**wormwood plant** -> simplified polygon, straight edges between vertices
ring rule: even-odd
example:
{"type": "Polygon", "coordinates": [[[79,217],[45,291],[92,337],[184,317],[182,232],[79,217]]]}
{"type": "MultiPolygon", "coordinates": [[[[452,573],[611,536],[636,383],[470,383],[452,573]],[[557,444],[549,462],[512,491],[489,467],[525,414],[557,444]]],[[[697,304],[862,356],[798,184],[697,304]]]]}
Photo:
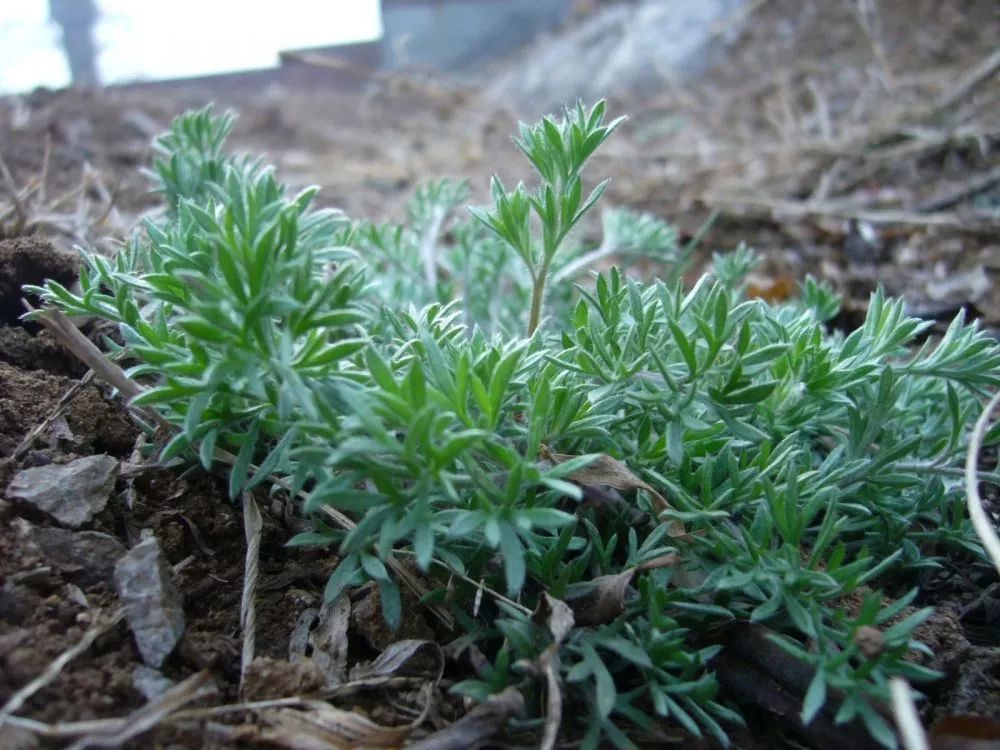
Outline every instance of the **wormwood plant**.
{"type": "Polygon", "coordinates": [[[984,555],[965,515],[957,465],[965,453],[967,428],[985,393],[1000,385],[1000,346],[959,315],[942,338],[917,345],[929,324],[906,316],[903,302],[875,292],[863,326],[846,336],[826,328],[840,303],[829,287],[807,278],[798,300],[777,306],[744,297],[741,281],[756,260],[746,248],[716,258],[713,270],[688,289],[675,278],[686,253],[663,222],[622,210],[605,213],[603,240],[595,245],[577,227],[602,195],[604,182],[583,198],[583,165],[622,120],[605,124],[603,103],[522,127],[515,142],[537,172],[539,185],[508,190],[494,178],[491,205],[461,212],[469,187],[452,181],[431,182],[416,192],[405,227],[353,222],[339,212],[313,208],[314,189],[292,196],[260,162],[235,158],[222,149],[233,119],[205,110],[184,115],[159,139],[153,171],[166,209],[112,259],[85,252],[80,295],[52,282],[34,291],[69,314],[96,316],[117,325],[125,346],[106,343],[147,389],[135,402],[158,409],[177,428],[160,457],[190,456],[213,469],[218,449],[237,454],[228,479],[233,498],[277,475],[308,494],[304,513],[332,506],[357,522],[349,532],[322,523],[289,544],[333,545],[340,560],[325,590],[328,600],[369,579],[379,585],[384,617],[394,627],[402,614],[399,588],[385,563],[406,557],[442,584],[432,597],[454,609],[460,645],[489,659],[454,690],[480,699],[513,683],[527,694],[542,693],[533,665],[553,638],[531,615],[544,594],[571,603],[578,623],[562,642],[556,661],[570,711],[562,730],[587,746],[632,746],[626,731],[648,729],[661,718],[727,743],[726,728],[742,721],[714,678],[712,630],[736,620],[767,624],[780,646],[815,669],[801,712],[807,724],[829,703],[838,723],[858,719],[887,747],[896,742],[881,710],[894,674],[919,682],[935,675],[907,658],[929,610],[906,609],[919,595],[912,573],[926,568],[978,565],[984,555]],[[673,281],[639,281],[614,268],[581,280],[586,265],[613,252],[656,257],[673,281]],[[856,635],[865,626],[881,626],[884,647],[862,652],[856,635]],[[477,583],[495,595],[482,609],[472,607],[477,583]]]}

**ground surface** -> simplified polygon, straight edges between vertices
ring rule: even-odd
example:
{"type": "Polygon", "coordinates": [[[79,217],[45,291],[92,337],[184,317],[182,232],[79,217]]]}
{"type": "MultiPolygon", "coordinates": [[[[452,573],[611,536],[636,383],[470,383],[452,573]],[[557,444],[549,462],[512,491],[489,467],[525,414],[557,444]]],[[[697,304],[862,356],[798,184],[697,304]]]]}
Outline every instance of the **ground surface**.
{"type": "MultiPolygon", "coordinates": [[[[916,2],[867,24],[844,2],[818,16],[821,3],[767,2],[723,32],[730,44],[721,63],[699,85],[665,81],[662,96],[635,101],[611,91],[614,112],[631,112],[632,119],[592,169],[614,180],[608,198],[674,220],[688,236],[716,209],[723,211],[702,245],[706,251],[727,249],[743,238],[768,258],[757,281],[764,295],[784,296],[786,285],[810,272],[826,277],[846,293],[849,313],[859,314],[877,282],[909,298],[913,311],[946,321],[962,308],[1000,331],[1000,237],[997,232],[1000,101],[996,72],[979,82],[969,76],[993,51],[1000,20],[992,2],[916,2]]],[[[74,394],[52,426],[25,442],[86,370],[42,331],[19,323],[21,285],[52,277],[71,284],[75,270],[73,243],[108,249],[157,203],[139,169],[149,164],[149,139],[186,107],[204,104],[205,92],[190,90],[37,93],[0,103],[0,150],[11,179],[0,183],[0,205],[19,205],[0,218],[0,491],[17,470],[104,453],[129,463],[140,431],[104,385],[94,381],[74,394]]],[[[214,98],[240,111],[234,145],[272,161],[292,185],[321,184],[323,201],[358,217],[401,218],[403,202],[421,179],[444,176],[470,177],[476,199],[484,199],[490,171],[515,179],[528,177],[508,138],[517,115],[457,82],[402,77],[374,79],[362,93],[322,93],[276,89],[214,98]]],[[[162,671],[175,681],[209,668],[219,692],[213,702],[235,702],[240,670],[240,607],[245,545],[242,517],[228,502],[222,480],[197,471],[156,470],[120,477],[111,503],[84,527],[131,546],[150,528],[175,570],[187,623],[184,639],[162,671]]],[[[73,556],[71,541],[39,541],[53,522],[0,499],[0,706],[81,638],[101,612],[115,608],[114,585],[99,564],[73,556]]],[[[139,658],[125,625],[111,627],[17,712],[46,724],[124,715],[147,703],[132,681],[139,658]]],[[[302,614],[321,604],[323,584],[337,560],[282,547],[299,526],[261,496],[264,527],[257,605],[257,655],[285,660],[302,614]]],[[[959,707],[1000,715],[1000,660],[994,647],[1000,597],[942,584],[939,602],[961,614],[958,635],[980,645],[962,650],[935,701],[945,714],[959,707]]],[[[387,641],[370,591],[357,592],[350,618],[351,662],[362,662],[380,653],[387,641]]],[[[196,724],[160,728],[129,746],[179,742],[181,747],[232,746],[236,732],[196,724]]],[[[434,625],[412,606],[404,638],[435,638],[434,625]]],[[[430,724],[442,726],[463,709],[445,702],[430,724]]],[[[373,719],[397,720],[400,714],[375,708],[382,700],[360,705],[373,719]]]]}

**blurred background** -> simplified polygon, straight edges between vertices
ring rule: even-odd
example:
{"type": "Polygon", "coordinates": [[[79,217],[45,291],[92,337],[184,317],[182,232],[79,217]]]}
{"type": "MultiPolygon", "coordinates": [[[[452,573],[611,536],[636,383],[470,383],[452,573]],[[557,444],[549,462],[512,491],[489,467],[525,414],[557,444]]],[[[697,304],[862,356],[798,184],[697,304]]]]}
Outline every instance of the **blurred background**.
{"type": "Polygon", "coordinates": [[[61,88],[71,85],[106,85],[199,77],[280,67],[281,52],[358,45],[365,52],[347,51],[347,55],[384,67],[423,65],[442,70],[460,70],[512,52],[543,31],[554,29],[569,16],[571,0],[466,0],[458,2],[431,0],[340,0],[320,3],[304,0],[249,5],[231,0],[205,3],[194,0],[137,3],[126,0],[27,0],[0,8],[0,93],[17,93],[38,87],[61,88]]]}
{"type": "Polygon", "coordinates": [[[127,0],[25,0],[17,3],[5,3],[0,12],[0,93],[15,93],[41,86],[60,89],[73,83],[85,85],[117,84],[141,80],[173,79],[276,66],[281,49],[377,40],[382,34],[379,0],[336,0],[322,4],[305,0],[284,0],[278,13],[274,5],[180,0],[169,2],[131,2],[127,0]]]}
{"type": "MultiPolygon", "coordinates": [[[[28,0],[0,8],[0,93],[21,93],[38,87],[97,86],[199,78],[234,83],[240,74],[269,72],[271,81],[282,78],[281,68],[298,53],[333,53],[341,63],[382,70],[421,69],[457,75],[475,73],[521,49],[543,35],[557,32],[574,21],[616,5],[576,0],[334,0],[322,3],[300,0],[250,5],[229,0],[205,3],[194,0],[137,3],[126,0],[28,0]]],[[[745,5],[744,0],[662,0],[652,3],[624,3],[611,14],[619,24],[630,6],[638,22],[629,29],[614,29],[604,22],[590,32],[589,50],[577,49],[574,56],[605,57],[604,69],[594,82],[596,87],[628,87],[645,74],[630,69],[623,81],[619,76],[625,67],[646,68],[646,77],[669,64],[686,73],[698,68],[706,41],[719,34],[728,16],[745,5]]],[[[553,92],[582,67],[593,73],[592,65],[566,65],[565,49],[558,49],[544,71],[553,92]]]]}
{"type": "MultiPolygon", "coordinates": [[[[675,224],[682,240],[701,237],[700,258],[746,241],[766,257],[754,283],[761,294],[780,297],[810,272],[831,281],[845,295],[847,315],[861,313],[875,284],[907,297],[913,313],[945,320],[961,309],[1000,329],[1000,46],[1000,5],[993,0],[285,0],[275,3],[100,0],[22,0],[0,4],[0,132],[0,152],[18,186],[45,178],[50,198],[61,189],[83,195],[101,222],[52,221],[46,230],[63,244],[111,242],[157,203],[139,169],[148,162],[150,139],[184,109],[211,101],[240,113],[233,146],[265,156],[291,185],[319,184],[323,201],[359,218],[399,221],[416,186],[442,176],[469,178],[474,200],[485,200],[491,172],[513,181],[532,178],[510,141],[518,120],[536,118],[577,100],[609,99],[610,114],[630,117],[589,168],[594,180],[611,177],[607,207],[629,207],[675,224]]],[[[581,229],[587,241],[600,242],[600,220],[581,229]]]]}

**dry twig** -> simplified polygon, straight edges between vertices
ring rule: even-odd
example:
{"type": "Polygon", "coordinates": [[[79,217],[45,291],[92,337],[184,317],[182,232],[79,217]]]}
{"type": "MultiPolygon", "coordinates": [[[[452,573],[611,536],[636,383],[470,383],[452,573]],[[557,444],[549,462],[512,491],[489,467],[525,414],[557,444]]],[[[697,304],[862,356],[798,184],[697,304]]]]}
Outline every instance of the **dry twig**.
{"type": "Polygon", "coordinates": [[[102,619],[99,613],[92,625],[84,634],[78,642],[55,658],[40,675],[25,685],[14,694],[0,710],[0,724],[20,709],[29,698],[57,678],[63,669],[68,663],[88,649],[98,637],[118,624],[124,617],[124,609],[119,609],[107,619],[102,619]]]}
{"type": "Polygon", "coordinates": [[[240,681],[240,691],[242,695],[244,680],[248,669],[254,658],[255,646],[255,630],[256,618],[255,599],[258,580],[259,560],[259,553],[262,535],[263,521],[252,492],[244,492],[242,496],[244,527],[247,545],[241,607],[241,627],[243,634],[240,681]]]}
{"type": "Polygon", "coordinates": [[[923,227],[950,227],[965,231],[988,230],[995,228],[996,221],[970,221],[970,217],[956,212],[941,212],[925,213],[896,209],[864,209],[831,201],[821,202],[806,202],[773,198],[766,196],[734,195],[724,193],[708,194],[705,199],[712,204],[747,209],[754,213],[772,218],[776,215],[792,218],[817,217],[829,217],[841,219],[853,219],[874,224],[902,224],[923,227]]]}
{"type": "Polygon", "coordinates": [[[965,486],[970,518],[977,534],[982,542],[985,549],[998,571],[1000,573],[1000,541],[984,509],[978,487],[979,479],[977,471],[979,455],[984,437],[988,429],[992,413],[1000,401],[1000,391],[988,403],[976,423],[970,436],[965,468],[965,486]]]}
{"type": "Polygon", "coordinates": [[[171,714],[186,704],[217,691],[208,670],[204,670],[195,674],[171,688],[154,700],[147,703],[126,717],[117,720],[118,726],[84,736],[72,744],[67,750],[82,750],[87,747],[118,747],[158,725],[171,714]]]}
{"type": "Polygon", "coordinates": [[[1000,183],[1000,165],[985,172],[975,174],[948,190],[941,193],[922,203],[917,207],[917,211],[924,212],[932,212],[952,207],[969,198],[992,188],[1000,183]]]}
{"type": "Polygon", "coordinates": [[[948,88],[945,93],[930,110],[927,115],[932,114],[950,109],[986,81],[992,78],[1000,68],[1000,49],[997,49],[970,69],[953,85],[948,88]]]}
{"type": "MultiPolygon", "coordinates": [[[[22,301],[28,312],[37,313],[34,319],[39,322],[78,359],[130,400],[140,395],[144,391],[141,387],[126,376],[123,370],[111,360],[77,328],[69,318],[58,309],[50,307],[39,311],[32,307],[27,301],[22,301]]],[[[142,414],[154,420],[158,427],[169,433],[173,428],[156,410],[142,410],[142,414]]]]}

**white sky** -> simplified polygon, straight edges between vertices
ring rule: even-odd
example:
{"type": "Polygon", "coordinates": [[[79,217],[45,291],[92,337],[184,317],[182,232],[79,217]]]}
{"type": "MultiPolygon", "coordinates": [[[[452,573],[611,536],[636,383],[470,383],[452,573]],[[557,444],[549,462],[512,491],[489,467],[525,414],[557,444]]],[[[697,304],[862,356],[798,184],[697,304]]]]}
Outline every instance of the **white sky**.
{"type": "MultiPolygon", "coordinates": [[[[103,83],[148,79],[183,77],[277,65],[280,50],[371,40],[381,36],[380,0],[280,0],[275,3],[252,3],[241,0],[97,0],[100,16],[95,32],[99,74],[103,83]]],[[[0,1],[0,93],[26,91],[40,85],[57,88],[69,84],[69,69],[62,52],[59,27],[48,20],[48,0],[0,1]]]]}

